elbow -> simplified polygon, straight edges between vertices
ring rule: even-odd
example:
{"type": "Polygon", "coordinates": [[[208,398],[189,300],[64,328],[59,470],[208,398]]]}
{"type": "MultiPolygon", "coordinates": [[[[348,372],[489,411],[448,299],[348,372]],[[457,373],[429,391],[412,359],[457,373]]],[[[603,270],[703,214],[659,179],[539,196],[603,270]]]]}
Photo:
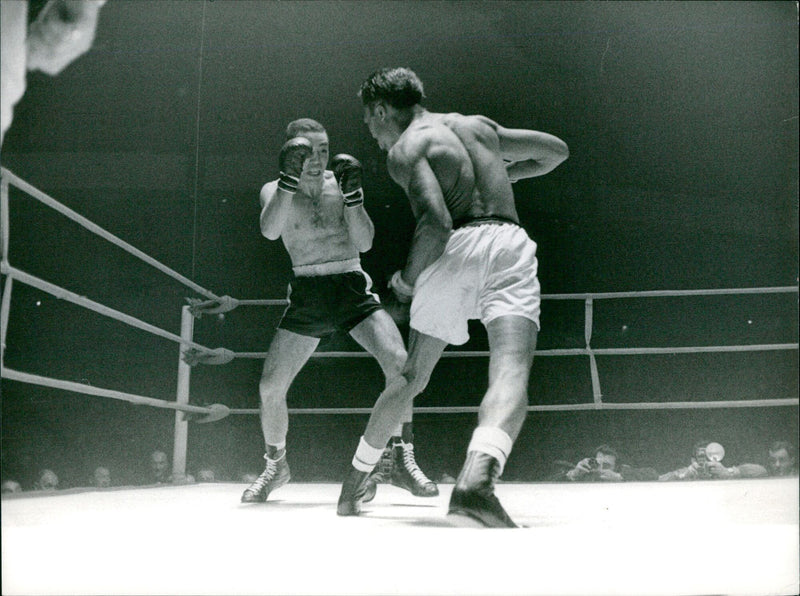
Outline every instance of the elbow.
{"type": "Polygon", "coordinates": [[[554,153],[554,160],[557,165],[561,164],[569,157],[570,153],[568,145],[562,141],[556,149],[554,153]]]}
{"type": "Polygon", "coordinates": [[[277,240],[280,236],[280,230],[276,230],[267,226],[262,226],[261,231],[263,236],[269,240],[277,240]]]}
{"type": "Polygon", "coordinates": [[[372,236],[365,238],[358,241],[354,242],[355,246],[359,253],[364,253],[369,251],[372,248],[373,240],[372,236]]]}

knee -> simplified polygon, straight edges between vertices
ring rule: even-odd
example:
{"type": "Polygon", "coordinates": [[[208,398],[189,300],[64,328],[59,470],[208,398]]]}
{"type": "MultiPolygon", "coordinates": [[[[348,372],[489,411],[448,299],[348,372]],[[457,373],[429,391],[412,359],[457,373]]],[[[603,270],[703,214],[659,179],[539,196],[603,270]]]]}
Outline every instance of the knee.
{"type": "Polygon", "coordinates": [[[412,398],[420,394],[427,386],[430,379],[430,375],[421,373],[420,371],[405,369],[401,376],[406,387],[406,393],[412,398]]]}
{"type": "Polygon", "coordinates": [[[388,384],[401,375],[407,359],[407,352],[402,346],[393,350],[389,355],[386,368],[384,372],[388,384]]]}
{"type": "Polygon", "coordinates": [[[260,379],[259,386],[259,392],[262,404],[272,404],[281,402],[285,393],[280,386],[274,379],[266,375],[260,379]]]}

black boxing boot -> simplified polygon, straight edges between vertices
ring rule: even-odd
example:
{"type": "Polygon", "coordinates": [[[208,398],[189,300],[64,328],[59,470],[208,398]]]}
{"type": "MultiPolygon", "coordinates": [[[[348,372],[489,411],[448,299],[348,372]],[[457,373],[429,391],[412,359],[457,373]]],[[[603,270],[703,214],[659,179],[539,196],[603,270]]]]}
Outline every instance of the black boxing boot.
{"type": "Polygon", "coordinates": [[[337,508],[337,514],[341,516],[357,516],[360,512],[360,506],[365,494],[366,487],[366,483],[369,473],[360,471],[353,467],[351,467],[350,471],[342,486],[337,508]]]}
{"type": "Polygon", "coordinates": [[[286,453],[284,449],[277,452],[273,449],[264,455],[266,462],[265,470],[244,492],[241,498],[241,502],[246,503],[256,503],[265,502],[271,492],[288,483],[291,477],[290,470],[286,458],[286,453]]]}
{"type": "Polygon", "coordinates": [[[389,441],[381,456],[380,460],[366,481],[365,494],[362,502],[366,503],[373,500],[377,491],[377,484],[381,484],[390,482],[394,467],[393,454],[393,449],[395,440],[399,441],[399,437],[392,437],[389,441]]]}
{"type": "Polygon", "coordinates": [[[423,497],[434,497],[440,495],[437,485],[427,477],[418,465],[415,459],[412,427],[411,423],[403,423],[402,436],[399,441],[395,440],[393,448],[393,466],[390,479],[392,485],[409,490],[414,496],[423,497]]]}
{"type": "Polygon", "coordinates": [[[477,451],[470,451],[467,455],[467,459],[456,481],[449,504],[448,519],[456,525],[479,526],[494,528],[514,528],[518,527],[505,511],[494,493],[494,484],[499,474],[500,464],[493,456],[477,451]]]}

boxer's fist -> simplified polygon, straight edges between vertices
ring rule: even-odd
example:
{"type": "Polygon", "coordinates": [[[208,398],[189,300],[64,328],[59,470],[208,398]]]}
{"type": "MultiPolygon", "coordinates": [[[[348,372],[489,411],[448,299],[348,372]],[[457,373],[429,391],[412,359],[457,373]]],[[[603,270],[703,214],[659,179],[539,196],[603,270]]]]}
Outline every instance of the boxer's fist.
{"type": "Polygon", "coordinates": [[[280,175],[278,183],[278,188],[290,193],[295,193],[298,187],[299,181],[305,161],[313,154],[313,146],[310,141],[302,137],[296,137],[286,142],[281,149],[279,156],[279,161],[280,175]]]}
{"type": "Polygon", "coordinates": [[[344,198],[344,202],[346,206],[357,206],[363,204],[362,175],[362,168],[361,164],[355,157],[345,154],[338,154],[331,159],[331,166],[344,198]]]}
{"type": "Polygon", "coordinates": [[[414,290],[413,286],[407,283],[403,278],[400,270],[397,270],[392,276],[389,282],[389,286],[398,301],[403,304],[407,304],[411,302],[413,298],[414,290]]]}

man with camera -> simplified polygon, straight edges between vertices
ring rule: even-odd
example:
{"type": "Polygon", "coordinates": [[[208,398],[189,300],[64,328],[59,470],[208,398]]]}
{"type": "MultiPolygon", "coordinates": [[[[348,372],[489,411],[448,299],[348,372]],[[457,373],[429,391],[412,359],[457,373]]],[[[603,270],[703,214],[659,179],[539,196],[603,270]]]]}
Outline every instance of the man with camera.
{"type": "Polygon", "coordinates": [[[617,471],[617,462],[618,454],[615,449],[607,445],[601,445],[594,450],[594,455],[583,459],[573,468],[565,473],[566,480],[573,481],[607,481],[616,482],[624,480],[622,474],[617,471]]]}

